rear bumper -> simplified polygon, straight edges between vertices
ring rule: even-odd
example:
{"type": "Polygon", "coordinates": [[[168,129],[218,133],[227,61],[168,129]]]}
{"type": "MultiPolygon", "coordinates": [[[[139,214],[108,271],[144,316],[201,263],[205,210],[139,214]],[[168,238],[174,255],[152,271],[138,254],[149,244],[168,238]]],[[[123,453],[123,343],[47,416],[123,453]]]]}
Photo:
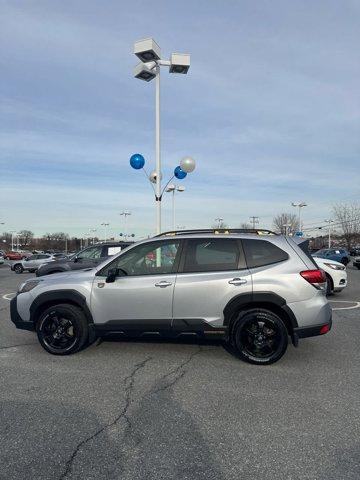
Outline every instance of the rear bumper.
{"type": "Polygon", "coordinates": [[[332,326],[332,317],[330,314],[330,317],[327,322],[319,325],[313,325],[304,327],[300,327],[294,328],[294,336],[298,338],[297,339],[310,337],[315,336],[322,335],[329,332],[331,330],[332,326]]]}
{"type": "Polygon", "coordinates": [[[35,330],[34,325],[34,323],[30,321],[24,321],[21,317],[18,311],[17,306],[17,296],[15,296],[10,302],[10,313],[11,321],[15,324],[16,328],[26,330],[33,331],[35,330]]]}

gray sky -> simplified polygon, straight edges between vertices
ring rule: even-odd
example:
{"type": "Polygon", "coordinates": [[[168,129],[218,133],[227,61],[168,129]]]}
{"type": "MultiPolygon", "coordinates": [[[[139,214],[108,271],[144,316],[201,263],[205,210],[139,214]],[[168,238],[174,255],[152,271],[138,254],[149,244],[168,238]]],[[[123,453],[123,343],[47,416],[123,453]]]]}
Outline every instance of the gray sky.
{"type": "MultiPolygon", "coordinates": [[[[62,230],[74,235],[82,234],[106,221],[110,223],[109,233],[117,233],[123,230],[120,212],[125,209],[131,210],[130,230],[138,235],[154,233],[155,213],[152,191],[141,172],[131,170],[129,156],[138,151],[145,156],[149,171],[154,167],[154,85],[133,79],[132,70],[138,59],[131,52],[136,39],[153,36],[162,48],[164,59],[174,51],[191,53],[191,67],[188,76],[162,74],[162,140],[163,176],[166,180],[184,155],[191,155],[197,160],[197,169],[182,182],[187,190],[177,197],[177,223],[189,227],[209,227],[219,215],[231,226],[237,227],[251,215],[260,216],[260,226],[271,227],[274,214],[294,210],[289,203],[304,200],[309,204],[303,215],[305,226],[328,219],[333,204],[342,201],[351,202],[359,199],[360,108],[359,87],[360,2],[356,1],[156,1],[29,1],[1,1],[0,6],[1,77],[0,154],[0,221],[5,221],[7,230],[29,228],[37,234],[62,230]]],[[[171,197],[164,196],[164,228],[171,228],[171,197]]]]}

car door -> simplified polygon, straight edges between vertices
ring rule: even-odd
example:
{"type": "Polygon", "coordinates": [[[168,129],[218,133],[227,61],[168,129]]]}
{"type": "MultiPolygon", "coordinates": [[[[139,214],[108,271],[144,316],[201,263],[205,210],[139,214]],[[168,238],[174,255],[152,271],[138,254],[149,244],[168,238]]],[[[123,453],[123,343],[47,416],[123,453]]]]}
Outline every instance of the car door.
{"type": "Polygon", "coordinates": [[[173,330],[197,330],[203,323],[203,327],[209,324],[214,327],[223,327],[223,311],[228,302],[235,296],[241,294],[252,294],[252,282],[251,275],[246,266],[241,244],[236,238],[215,238],[199,238],[186,240],[184,251],[176,281],[174,296],[173,313],[173,330]]]}
{"type": "Polygon", "coordinates": [[[39,255],[33,255],[24,260],[23,264],[26,269],[35,269],[38,267],[37,262],[39,255]]]}
{"type": "Polygon", "coordinates": [[[37,259],[32,263],[35,265],[30,268],[38,268],[45,263],[49,263],[47,262],[51,261],[51,255],[49,254],[39,254],[38,256],[37,254],[37,259]]]}
{"type": "Polygon", "coordinates": [[[108,324],[109,327],[140,330],[158,331],[164,329],[169,329],[171,325],[173,294],[180,253],[181,240],[167,240],[163,239],[138,245],[130,250],[119,256],[97,273],[94,280],[91,298],[91,308],[95,324],[108,324]],[[106,280],[109,271],[117,269],[116,280],[107,284],[106,280]]]}

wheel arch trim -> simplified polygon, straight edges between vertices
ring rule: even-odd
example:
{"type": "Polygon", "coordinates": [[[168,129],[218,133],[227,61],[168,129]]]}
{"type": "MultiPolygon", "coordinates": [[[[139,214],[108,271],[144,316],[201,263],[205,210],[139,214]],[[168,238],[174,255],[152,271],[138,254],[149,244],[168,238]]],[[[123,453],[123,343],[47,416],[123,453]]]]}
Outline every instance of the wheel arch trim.
{"type": "Polygon", "coordinates": [[[291,329],[298,328],[298,323],[294,314],[286,302],[284,298],[272,292],[263,291],[265,292],[256,292],[240,294],[234,297],[228,302],[223,311],[224,317],[224,326],[229,326],[235,313],[240,309],[257,307],[260,308],[268,308],[272,306],[274,307],[284,315],[290,323],[291,329]]]}
{"type": "Polygon", "coordinates": [[[32,303],[30,307],[30,319],[34,324],[37,319],[37,314],[44,306],[54,304],[59,302],[64,303],[70,303],[78,306],[83,310],[89,325],[90,324],[93,324],[93,320],[92,315],[86,302],[85,296],[75,290],[69,289],[64,290],[55,290],[43,293],[36,297],[32,303]]]}

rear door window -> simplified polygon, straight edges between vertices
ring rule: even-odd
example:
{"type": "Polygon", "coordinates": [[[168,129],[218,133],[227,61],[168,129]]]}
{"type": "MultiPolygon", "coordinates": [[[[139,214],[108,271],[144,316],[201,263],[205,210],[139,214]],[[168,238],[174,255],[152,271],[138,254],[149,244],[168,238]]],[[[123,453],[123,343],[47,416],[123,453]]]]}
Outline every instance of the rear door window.
{"type": "Polygon", "coordinates": [[[257,240],[243,239],[242,242],[246,258],[247,264],[249,268],[254,268],[277,263],[287,260],[289,257],[287,253],[272,243],[265,240],[257,240]]]}
{"type": "Polygon", "coordinates": [[[233,239],[217,239],[212,238],[208,239],[191,239],[187,241],[183,272],[190,272],[229,271],[238,269],[239,267],[240,252],[237,240],[233,239]]]}

